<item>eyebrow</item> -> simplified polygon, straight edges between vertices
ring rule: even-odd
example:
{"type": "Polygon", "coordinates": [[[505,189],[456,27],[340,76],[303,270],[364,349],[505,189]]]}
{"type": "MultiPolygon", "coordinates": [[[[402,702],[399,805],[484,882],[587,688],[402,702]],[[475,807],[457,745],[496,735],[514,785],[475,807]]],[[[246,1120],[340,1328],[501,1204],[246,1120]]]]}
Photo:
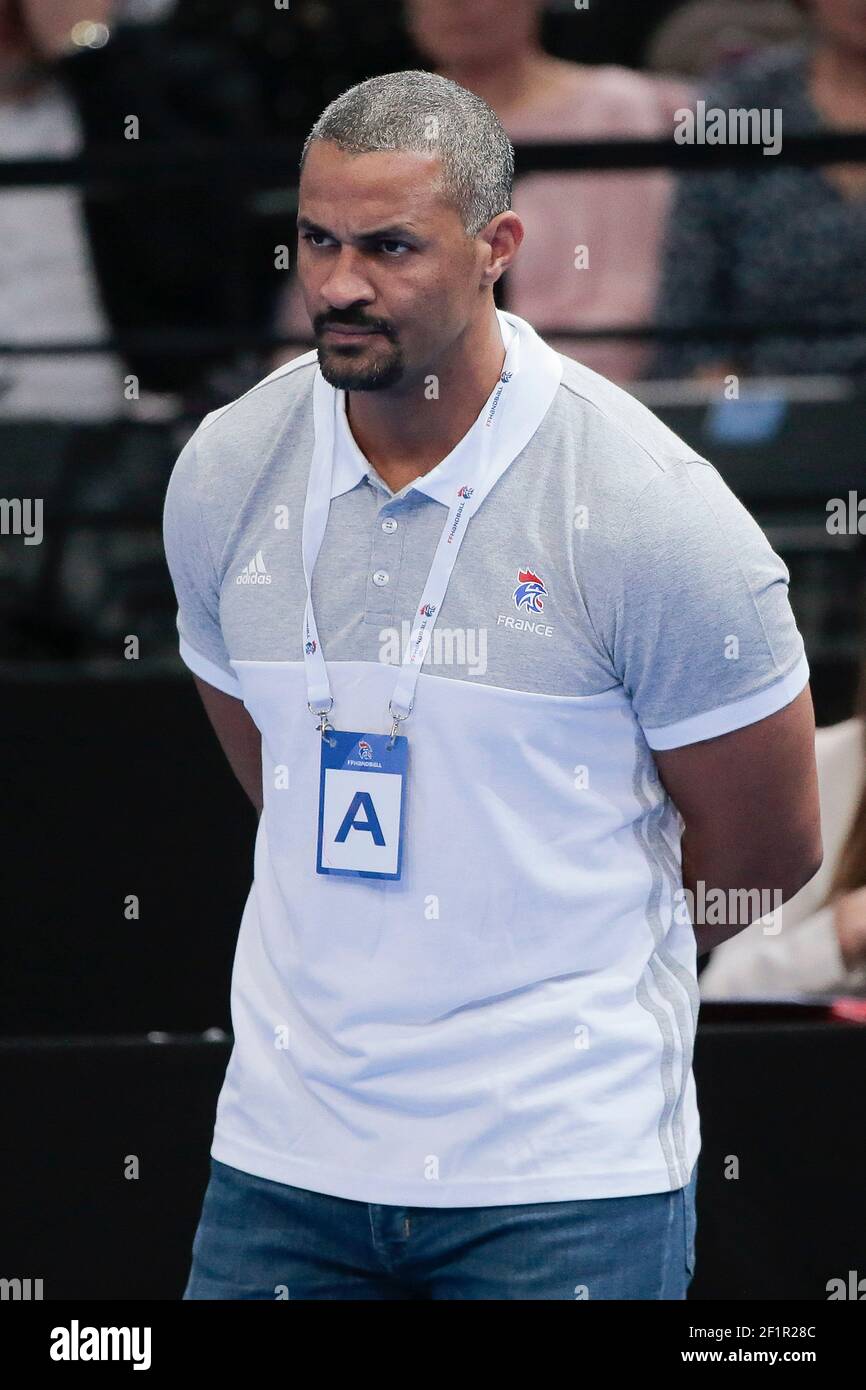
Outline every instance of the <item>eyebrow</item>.
{"type": "MultiPolygon", "coordinates": [[[[354,240],[361,242],[404,239],[420,240],[419,233],[408,224],[393,224],[359,234],[354,240]]],[[[303,215],[297,218],[297,226],[299,231],[308,231],[328,236],[335,235],[327,229],[303,215]]]]}

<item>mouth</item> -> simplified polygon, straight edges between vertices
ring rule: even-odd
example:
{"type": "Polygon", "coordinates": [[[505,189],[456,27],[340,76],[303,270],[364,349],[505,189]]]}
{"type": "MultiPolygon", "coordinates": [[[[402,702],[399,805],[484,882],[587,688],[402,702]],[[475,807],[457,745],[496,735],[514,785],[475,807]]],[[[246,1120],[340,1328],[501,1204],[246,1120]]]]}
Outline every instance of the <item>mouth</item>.
{"type": "Polygon", "coordinates": [[[324,331],[324,336],[332,338],[336,341],[349,342],[373,336],[380,336],[379,331],[373,329],[335,325],[326,327],[324,331]]]}

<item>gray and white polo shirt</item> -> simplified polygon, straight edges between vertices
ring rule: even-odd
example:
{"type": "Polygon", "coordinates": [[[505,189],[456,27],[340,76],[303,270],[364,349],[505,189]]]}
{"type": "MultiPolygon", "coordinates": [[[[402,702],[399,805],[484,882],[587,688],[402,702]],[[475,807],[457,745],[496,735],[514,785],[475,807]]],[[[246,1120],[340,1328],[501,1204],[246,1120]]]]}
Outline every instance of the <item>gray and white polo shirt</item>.
{"type": "MultiPolygon", "coordinates": [[[[262,734],[264,807],[255,843],[254,876],[241,924],[232,980],[233,1050],[219,1101],[212,1156],[264,1178],[371,1203],[433,1206],[502,1205],[675,1190],[689,1180],[701,1143],[691,1058],[698,1006],[695,937],[681,907],[680,816],[661,784],[652,754],[747,726],[788,704],[808,682],[808,663],[787,597],[788,570],[716,470],[624,391],[565,356],[550,408],[469,523],[419,678],[414,710],[406,726],[411,762],[404,876],[395,882],[315,873],[320,739],[308,708],[301,635],[305,595],[300,532],[314,441],[312,398],[318,358],[309,352],[204,420],[176,462],[165,501],[165,548],[177,596],[181,656],[202,679],[242,700],[262,734]]],[[[338,392],[332,501],[311,592],[341,728],[388,732],[387,705],[457,476],[477,443],[485,412],[446,460],[394,494],[354,443],[338,392]]],[[[503,338],[534,331],[514,315],[498,312],[503,338]]]]}

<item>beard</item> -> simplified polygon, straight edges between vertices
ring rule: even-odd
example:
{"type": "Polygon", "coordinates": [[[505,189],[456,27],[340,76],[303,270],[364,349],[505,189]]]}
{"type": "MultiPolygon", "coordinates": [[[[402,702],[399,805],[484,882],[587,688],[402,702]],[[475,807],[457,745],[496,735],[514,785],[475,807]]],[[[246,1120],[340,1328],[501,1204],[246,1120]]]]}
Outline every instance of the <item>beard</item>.
{"type": "Polygon", "coordinates": [[[347,391],[373,391],[385,389],[395,385],[404,377],[405,365],[402,350],[398,344],[386,339],[388,346],[374,355],[369,353],[369,348],[363,353],[354,347],[334,347],[321,343],[317,344],[318,364],[325,381],[336,389],[347,391]]]}

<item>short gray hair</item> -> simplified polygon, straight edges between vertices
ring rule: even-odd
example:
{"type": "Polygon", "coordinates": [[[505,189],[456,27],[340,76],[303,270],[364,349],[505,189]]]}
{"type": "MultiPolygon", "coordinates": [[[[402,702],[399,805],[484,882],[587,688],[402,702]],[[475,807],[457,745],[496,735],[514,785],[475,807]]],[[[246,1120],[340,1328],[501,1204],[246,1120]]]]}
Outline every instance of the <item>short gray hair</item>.
{"type": "Polygon", "coordinates": [[[514,148],[490,104],[450,79],[420,70],[407,70],[373,77],[346,90],[327,106],[312,128],[304,144],[300,164],[301,171],[313,140],[329,140],[347,153],[358,154],[393,150],[439,155],[443,166],[437,191],[457,208],[467,235],[474,238],[494,216],[510,209],[514,174],[514,148]]]}

